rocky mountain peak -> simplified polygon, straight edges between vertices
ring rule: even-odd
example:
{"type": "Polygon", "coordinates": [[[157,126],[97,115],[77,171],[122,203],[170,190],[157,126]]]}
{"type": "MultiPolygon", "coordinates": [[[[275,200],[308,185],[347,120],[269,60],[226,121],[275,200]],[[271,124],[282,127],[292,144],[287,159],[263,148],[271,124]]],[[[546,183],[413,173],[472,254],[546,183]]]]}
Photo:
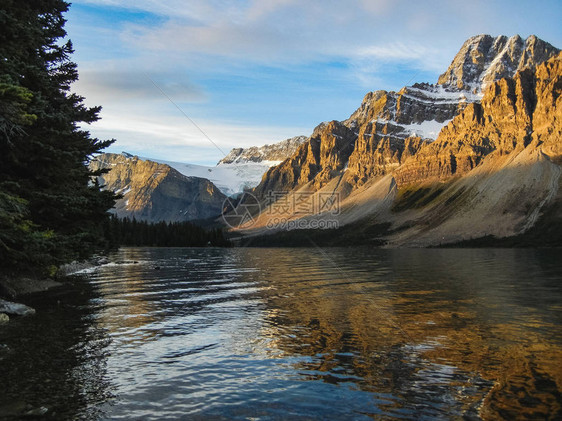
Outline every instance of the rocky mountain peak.
{"type": "Polygon", "coordinates": [[[266,145],[259,147],[255,146],[247,148],[233,148],[226,157],[220,160],[217,164],[231,164],[254,163],[260,163],[268,161],[275,163],[279,163],[295,153],[296,149],[307,140],[307,136],[296,136],[270,145],[266,145]]]}
{"type": "Polygon", "coordinates": [[[518,35],[510,37],[504,36],[493,37],[489,35],[478,35],[468,39],[463,45],[453,60],[446,72],[439,77],[438,83],[447,89],[471,91],[476,93],[480,92],[493,82],[504,77],[513,77],[517,71],[527,68],[533,68],[559,52],[557,48],[533,35],[524,40],[518,35]]]}
{"type": "MultiPolygon", "coordinates": [[[[349,118],[338,125],[334,122],[324,123],[315,128],[311,137],[286,161],[268,171],[255,191],[258,196],[271,189],[284,191],[305,186],[316,188],[326,185],[333,177],[343,177],[340,185],[346,184],[353,188],[360,187],[375,177],[386,175],[394,171],[424,146],[436,140],[444,127],[471,105],[480,104],[485,88],[506,77],[513,78],[517,72],[528,68],[532,69],[559,53],[558,49],[534,36],[523,39],[517,35],[511,37],[503,36],[478,35],[467,40],[463,45],[446,72],[440,76],[437,84],[419,83],[405,87],[397,92],[380,90],[366,94],[360,106],[349,118]]],[[[476,108],[468,108],[467,115],[476,108]]]]}

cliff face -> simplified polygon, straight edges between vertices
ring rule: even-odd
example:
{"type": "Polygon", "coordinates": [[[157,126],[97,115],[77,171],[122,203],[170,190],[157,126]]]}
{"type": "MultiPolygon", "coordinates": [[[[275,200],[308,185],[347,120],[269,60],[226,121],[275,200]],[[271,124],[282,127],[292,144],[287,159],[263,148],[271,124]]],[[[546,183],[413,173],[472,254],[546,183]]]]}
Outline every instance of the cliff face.
{"type": "MultiPolygon", "coordinates": [[[[437,84],[421,83],[406,87],[397,92],[377,91],[367,94],[359,108],[346,121],[320,125],[309,139],[286,161],[266,173],[255,191],[259,196],[270,190],[288,191],[306,184],[313,189],[322,188],[331,178],[343,176],[342,183],[351,187],[350,191],[363,185],[373,178],[391,173],[419,151],[422,146],[435,140],[442,129],[457,115],[466,110],[467,116],[478,114],[478,108],[470,108],[470,104],[478,104],[482,97],[482,91],[491,83],[504,77],[513,77],[518,71],[534,67],[556,54],[560,50],[533,36],[523,41],[518,35],[510,38],[503,36],[494,38],[488,35],[480,35],[467,40],[445,73],[440,76],[437,84]],[[339,137],[345,140],[345,152],[341,150],[341,140],[335,148],[331,139],[339,137]],[[324,158],[321,163],[316,151],[322,149],[324,158]],[[342,134],[342,125],[350,131],[342,134]],[[347,167],[344,175],[341,170],[347,167]]],[[[461,167],[471,168],[477,163],[470,160],[470,154],[458,163],[461,167]]],[[[442,162],[434,165],[454,167],[456,162],[442,162]]],[[[489,151],[487,144],[483,141],[483,152],[489,151]]],[[[451,170],[443,169],[444,173],[451,170]]]]}
{"type": "Polygon", "coordinates": [[[423,145],[416,154],[410,157],[394,174],[397,183],[401,185],[438,180],[442,181],[454,176],[464,175],[479,165],[484,158],[489,155],[500,156],[523,150],[526,146],[538,147],[556,161],[560,155],[562,126],[560,121],[562,109],[560,102],[562,66],[559,56],[539,66],[535,71],[527,69],[516,74],[514,78],[505,78],[491,84],[486,90],[481,102],[470,104],[465,110],[443,129],[437,141],[423,145]]]}
{"type": "Polygon", "coordinates": [[[93,171],[102,168],[111,170],[99,178],[100,184],[117,193],[122,194],[123,198],[118,200],[115,207],[115,214],[119,217],[127,217],[154,222],[159,221],[173,222],[207,218],[221,214],[222,204],[226,197],[208,180],[201,178],[184,176],[174,169],[167,165],[145,160],[129,155],[105,153],[98,156],[90,164],[93,171]]]}
{"type": "Polygon", "coordinates": [[[264,196],[269,191],[286,191],[311,182],[318,188],[325,184],[330,179],[340,174],[343,170],[353,149],[355,138],[354,132],[340,122],[334,121],[327,123],[323,123],[316,127],[311,137],[305,142],[299,146],[294,155],[287,159],[277,166],[270,168],[264,175],[260,184],[253,190],[257,196],[264,196]]]}

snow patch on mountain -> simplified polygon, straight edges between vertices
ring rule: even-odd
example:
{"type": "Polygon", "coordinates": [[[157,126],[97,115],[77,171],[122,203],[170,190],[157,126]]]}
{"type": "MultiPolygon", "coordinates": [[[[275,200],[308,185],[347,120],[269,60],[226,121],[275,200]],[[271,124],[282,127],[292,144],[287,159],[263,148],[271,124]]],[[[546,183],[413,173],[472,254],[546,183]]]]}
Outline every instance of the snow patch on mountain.
{"type": "Polygon", "coordinates": [[[159,160],[148,158],[138,157],[141,159],[168,165],[184,175],[190,177],[197,177],[207,179],[217,186],[221,192],[228,196],[232,196],[242,192],[246,189],[253,188],[259,184],[265,172],[272,166],[279,164],[282,161],[271,161],[251,162],[228,164],[220,164],[216,166],[205,166],[178,162],[159,160]]]}
{"type": "Polygon", "coordinates": [[[415,84],[414,86],[410,86],[403,88],[406,97],[410,92],[419,95],[412,99],[432,103],[448,103],[471,102],[481,101],[482,97],[482,93],[480,92],[463,91],[447,89],[441,85],[419,84],[415,84]]]}
{"type": "Polygon", "coordinates": [[[435,120],[426,120],[419,124],[401,125],[405,131],[409,133],[409,136],[416,136],[420,137],[424,139],[429,139],[436,140],[442,128],[448,124],[453,119],[450,119],[443,122],[439,122],[435,120]]]}

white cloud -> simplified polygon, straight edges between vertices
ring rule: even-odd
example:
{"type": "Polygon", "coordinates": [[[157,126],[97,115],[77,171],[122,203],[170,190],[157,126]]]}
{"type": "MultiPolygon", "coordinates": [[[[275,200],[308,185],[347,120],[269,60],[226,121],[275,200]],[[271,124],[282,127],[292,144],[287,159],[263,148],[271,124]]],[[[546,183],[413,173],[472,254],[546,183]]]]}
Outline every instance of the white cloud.
{"type": "Polygon", "coordinates": [[[419,44],[412,44],[408,45],[400,42],[394,42],[394,43],[382,45],[373,45],[359,48],[356,52],[356,55],[361,58],[369,58],[380,59],[388,61],[397,60],[404,61],[408,60],[412,61],[427,57],[428,54],[436,54],[436,49],[419,44]]]}
{"type": "MultiPolygon", "coordinates": [[[[438,74],[443,72],[446,68],[443,63],[446,63],[452,59],[442,53],[444,52],[430,46],[426,46],[416,42],[412,43],[395,42],[384,45],[374,45],[358,48],[350,58],[350,67],[352,71],[351,77],[366,87],[379,86],[389,89],[388,85],[381,76],[381,72],[399,63],[407,65],[412,69],[413,78],[406,83],[418,82],[414,78],[418,71],[434,72],[438,74]]],[[[436,82],[436,80],[429,80],[426,82],[436,82]]]]}
{"type": "Polygon", "coordinates": [[[156,23],[151,20],[124,26],[121,37],[141,55],[169,56],[176,54],[175,59],[194,65],[188,58],[193,54],[203,54],[233,60],[281,65],[288,62],[304,62],[335,59],[354,60],[358,51],[371,51],[377,58],[392,61],[405,61],[407,53],[414,53],[407,59],[417,62],[419,68],[444,70],[452,56],[466,38],[496,28],[501,31],[508,27],[498,15],[498,6],[482,0],[431,0],[420,2],[401,0],[308,0],[306,2],[295,0],[168,0],[75,0],[78,4],[83,3],[151,13],[162,18],[156,23]],[[419,45],[434,47],[424,49],[424,54],[419,54],[419,45]]]}
{"type": "Polygon", "coordinates": [[[164,158],[181,162],[196,162],[208,164],[216,163],[226,155],[232,147],[247,147],[274,143],[299,134],[309,135],[313,128],[291,127],[247,126],[209,121],[196,121],[198,128],[183,116],[173,116],[166,114],[158,116],[147,117],[146,113],[139,114],[137,109],[106,110],[102,111],[102,119],[85,127],[93,136],[104,139],[109,138],[116,138],[117,142],[111,147],[111,151],[146,151],[156,158],[164,158]],[[199,156],[195,160],[191,155],[193,150],[205,151],[205,156],[199,156]],[[200,128],[205,134],[201,133],[200,128]]]}
{"type": "MultiPolygon", "coordinates": [[[[145,0],[131,2],[123,0],[86,0],[84,2],[150,12],[166,18],[160,25],[132,24],[126,25],[122,34],[126,42],[138,49],[161,53],[180,52],[186,54],[193,53],[213,55],[230,59],[271,63],[296,62],[337,58],[351,58],[357,49],[365,49],[374,44],[383,50],[390,43],[410,43],[412,33],[404,22],[421,14],[425,7],[410,2],[385,0],[364,0],[353,2],[330,0],[309,0],[305,2],[293,0],[212,1],[194,0],[187,2],[176,0],[164,2],[145,0]]],[[[439,17],[426,14],[426,19],[435,21],[439,17]]],[[[397,58],[391,54],[388,59],[397,58]]]]}
{"type": "Polygon", "coordinates": [[[104,103],[115,100],[121,101],[132,99],[157,100],[162,99],[161,94],[156,86],[160,87],[165,92],[173,92],[175,99],[184,102],[197,102],[206,99],[203,90],[189,81],[186,75],[179,74],[158,72],[154,73],[149,70],[134,70],[90,69],[86,68],[80,70],[80,78],[73,88],[80,93],[87,93],[88,101],[94,103],[104,103]]]}
{"type": "MultiPolygon", "coordinates": [[[[333,0],[242,0],[238,1],[220,0],[169,0],[165,2],[153,0],[78,0],[83,3],[109,6],[155,14],[162,19],[126,23],[122,25],[119,35],[121,41],[137,54],[138,61],[166,64],[186,69],[208,67],[211,72],[240,65],[257,64],[281,67],[297,64],[337,61],[349,64],[352,69],[365,68],[372,80],[379,64],[407,63],[414,68],[438,72],[444,71],[463,40],[474,33],[470,28],[478,28],[486,17],[491,6],[477,0],[469,7],[460,0],[433,0],[425,2],[414,2],[402,0],[361,0],[355,1],[333,0]],[[480,19],[465,19],[479,15],[480,19]],[[450,36],[452,30],[458,38],[450,36]]],[[[358,84],[362,85],[361,80],[364,70],[358,74],[358,84]]]]}

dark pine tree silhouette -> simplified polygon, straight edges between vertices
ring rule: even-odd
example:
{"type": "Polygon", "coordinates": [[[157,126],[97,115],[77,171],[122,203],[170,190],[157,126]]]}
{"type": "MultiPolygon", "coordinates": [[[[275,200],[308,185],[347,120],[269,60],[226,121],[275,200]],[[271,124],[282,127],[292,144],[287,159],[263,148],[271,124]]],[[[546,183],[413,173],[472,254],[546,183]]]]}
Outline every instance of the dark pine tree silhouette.
{"type": "Polygon", "coordinates": [[[97,120],[100,107],[88,108],[83,104],[83,97],[70,92],[70,86],[78,77],[76,66],[69,58],[73,51],[71,42],[64,39],[66,35],[63,16],[70,4],[61,0],[2,0],[0,11],[0,265],[3,270],[20,271],[24,270],[49,271],[61,263],[85,257],[105,246],[104,225],[108,223],[108,209],[114,205],[114,194],[101,190],[94,180],[95,173],[89,171],[87,165],[92,156],[113,142],[92,138],[88,132],[80,128],[80,123],[90,123],[97,120]]]}
{"type": "Polygon", "coordinates": [[[106,237],[114,247],[121,246],[181,247],[201,247],[205,246],[226,247],[231,246],[231,242],[224,236],[223,230],[218,228],[210,229],[206,229],[189,222],[182,222],[168,223],[164,222],[152,223],[144,221],[131,220],[127,218],[121,219],[113,217],[106,226],[106,237]]]}

